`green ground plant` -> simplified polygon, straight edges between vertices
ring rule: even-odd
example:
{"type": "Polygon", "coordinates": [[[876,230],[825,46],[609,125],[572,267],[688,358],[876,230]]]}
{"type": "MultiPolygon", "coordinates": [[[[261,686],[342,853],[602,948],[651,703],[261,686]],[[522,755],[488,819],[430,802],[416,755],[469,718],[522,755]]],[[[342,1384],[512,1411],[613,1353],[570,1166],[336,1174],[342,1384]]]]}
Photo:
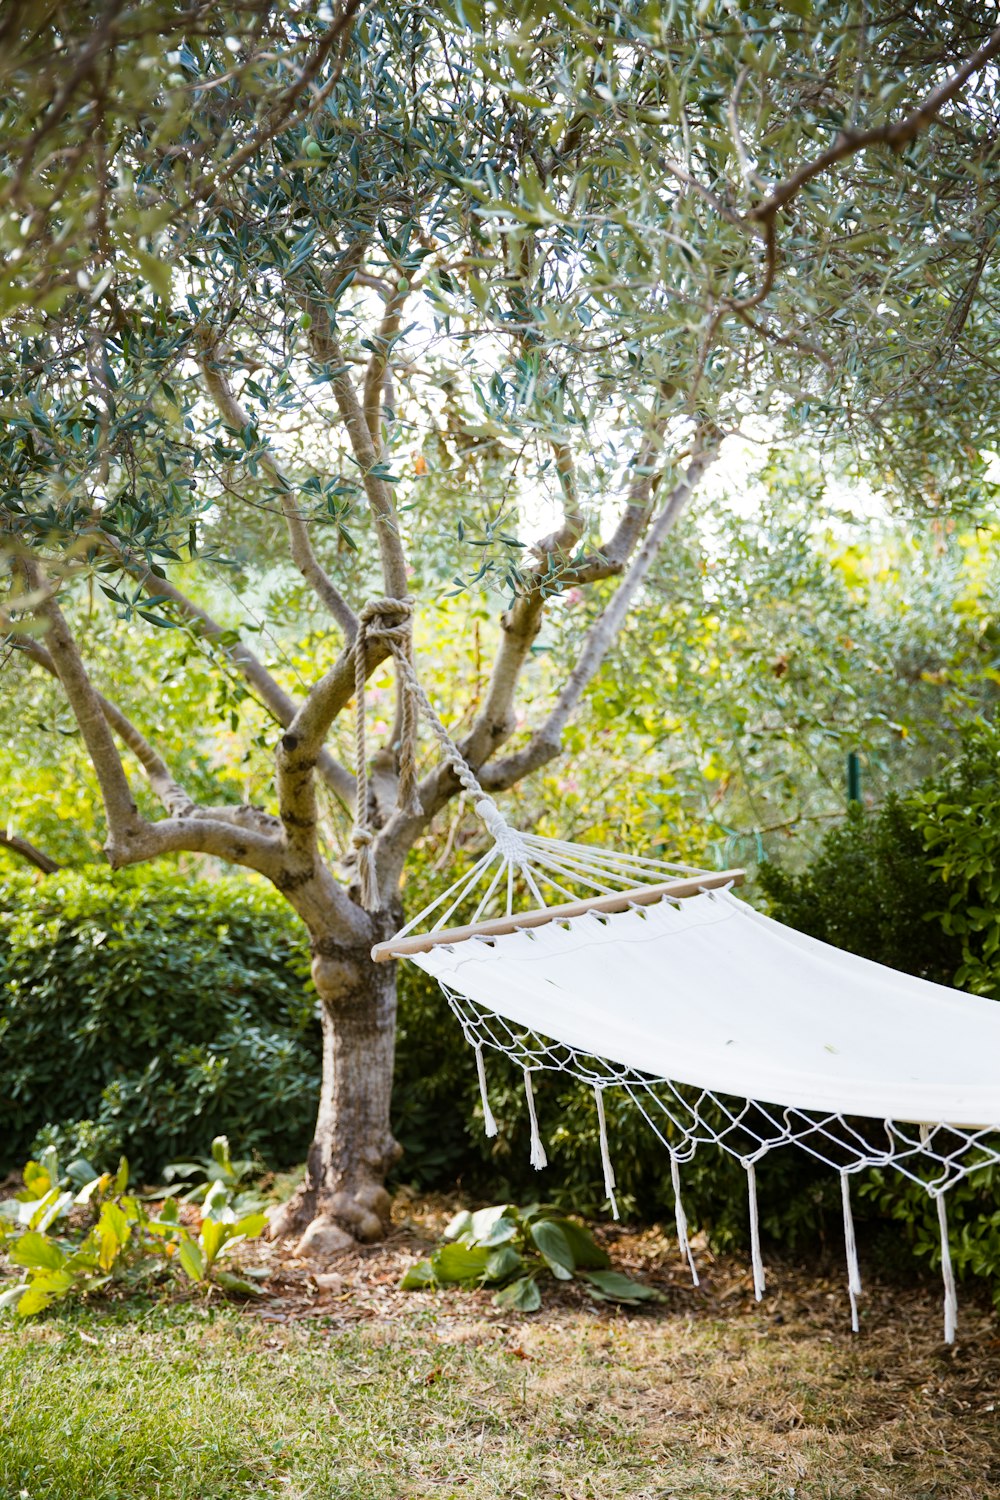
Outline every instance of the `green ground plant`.
{"type": "Polygon", "coordinates": [[[499,1307],[530,1313],[538,1310],[543,1302],[540,1282],[578,1280],[595,1300],[631,1305],[661,1299],[658,1291],[611,1269],[610,1258],[583,1224],[548,1205],[536,1203],[520,1208],[505,1203],[473,1212],[459,1211],[445,1228],[441,1244],[429,1258],[419,1261],[406,1272],[401,1283],[403,1290],[424,1290],[450,1285],[495,1288],[494,1303],[499,1307]]]}
{"type": "Polygon", "coordinates": [[[205,1291],[214,1287],[230,1294],[257,1295],[255,1284],[218,1266],[221,1256],[262,1233],[269,1217],[263,1212],[240,1214],[224,1181],[215,1180],[202,1204],[201,1219],[197,1232],[180,1219],[176,1199],[168,1197],[156,1214],[148,1200],[129,1190],[129,1167],[123,1157],[115,1173],[95,1173],[90,1163],[77,1158],[63,1172],[53,1150],[47,1151],[41,1161],[29,1161],[23,1170],[24,1188],[11,1199],[0,1201],[0,1244],[18,1279],[0,1291],[0,1309],[12,1308],[18,1318],[31,1317],[62,1301],[77,1300],[107,1289],[112,1282],[131,1292],[163,1280],[180,1268],[183,1277],[205,1291]]]}

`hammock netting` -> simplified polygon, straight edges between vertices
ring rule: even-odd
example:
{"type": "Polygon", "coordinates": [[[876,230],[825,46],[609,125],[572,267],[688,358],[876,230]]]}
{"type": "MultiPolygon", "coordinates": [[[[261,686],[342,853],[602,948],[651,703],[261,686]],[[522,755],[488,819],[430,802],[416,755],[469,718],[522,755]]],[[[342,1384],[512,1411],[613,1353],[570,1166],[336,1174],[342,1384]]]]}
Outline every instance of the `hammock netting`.
{"type": "Polygon", "coordinates": [[[616,1218],[615,1181],[605,1122],[605,1093],[614,1089],[628,1098],[669,1155],[680,1252],[698,1279],[682,1201],[682,1168],[700,1147],[712,1145],[732,1155],[746,1171],[754,1290],[759,1299],[766,1288],[759,1232],[756,1169],[775,1149],[795,1145],[840,1175],[852,1327],[857,1331],[861,1284],[851,1204],[851,1179],[868,1168],[891,1169],[923,1187],[936,1206],[945,1294],[944,1338],[954,1341],[957,1309],[946,1212],[946,1192],[969,1173],[1000,1161],[1000,1004],[875,964],[778,924],[732,894],[743,871],[715,872],[515,831],[482,788],[424,695],[404,645],[393,648],[401,683],[428,720],[451,766],[492,836],[492,845],[461,877],[372,955],[381,961],[407,956],[437,980],[475,1053],[486,1132],[497,1133],[489,1101],[487,1056],[500,1051],[522,1069],[534,1167],[547,1165],[532,1078],[547,1069],[570,1075],[593,1088],[607,1197],[616,1218]]]}

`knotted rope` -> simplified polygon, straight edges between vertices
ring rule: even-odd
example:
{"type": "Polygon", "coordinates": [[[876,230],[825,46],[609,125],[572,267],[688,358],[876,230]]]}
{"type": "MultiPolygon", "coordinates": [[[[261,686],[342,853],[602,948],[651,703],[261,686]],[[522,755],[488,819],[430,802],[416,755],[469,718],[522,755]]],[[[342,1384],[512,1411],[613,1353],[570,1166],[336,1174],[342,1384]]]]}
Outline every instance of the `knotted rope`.
{"type": "Polygon", "coordinates": [[[378,909],[379,896],[373,851],[374,835],[370,822],[369,788],[365,720],[368,643],[382,641],[394,659],[399,695],[400,718],[398,752],[399,807],[407,815],[419,815],[422,811],[417,785],[416,748],[420,703],[413,688],[418,685],[412,662],[412,619],[414,600],[407,598],[380,598],[368,602],[361,611],[354,647],[356,706],[355,757],[356,789],[355,824],[351,840],[357,859],[362,903],[369,912],[378,909]]]}
{"type": "Polygon", "coordinates": [[[428,699],[416,673],[412,650],[412,616],[415,602],[409,598],[381,598],[370,601],[362,608],[354,649],[356,704],[355,767],[356,771],[356,808],[352,844],[356,853],[362,903],[369,912],[378,909],[379,897],[373,851],[375,836],[370,824],[365,717],[368,642],[380,639],[387,644],[393,660],[400,695],[399,776],[399,807],[406,815],[419,816],[423,811],[419,796],[416,768],[416,751],[419,716],[422,711],[459,783],[473,798],[475,809],[507,860],[523,866],[527,858],[521,835],[507,823],[494,800],[487,794],[428,699]]]}

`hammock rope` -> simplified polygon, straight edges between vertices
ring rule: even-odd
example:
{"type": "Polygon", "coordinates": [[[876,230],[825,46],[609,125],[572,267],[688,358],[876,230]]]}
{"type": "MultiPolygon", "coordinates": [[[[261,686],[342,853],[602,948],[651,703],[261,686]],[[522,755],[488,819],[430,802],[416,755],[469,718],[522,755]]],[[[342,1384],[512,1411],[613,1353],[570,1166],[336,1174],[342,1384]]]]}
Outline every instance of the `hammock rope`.
{"type": "Polygon", "coordinates": [[[399,694],[401,806],[416,798],[416,732],[421,714],[491,837],[491,846],[453,883],[372,952],[378,962],[408,956],[436,979],[475,1054],[485,1132],[498,1133],[487,1088],[486,1049],[501,1053],[522,1071],[529,1125],[531,1165],[546,1166],[533,1079],[549,1071],[570,1075],[593,1090],[605,1191],[615,1219],[619,1210],[605,1107],[607,1089],[618,1089],[668,1151],[678,1247],[699,1285],[679,1173],[700,1146],[715,1145],[746,1171],[754,1296],[765,1292],[756,1167],[769,1151],[792,1144],[840,1175],[851,1328],[858,1333],[861,1283],[849,1176],[866,1168],[891,1169],[922,1188],[935,1203],[940,1234],[946,1342],[956,1338],[957,1302],[946,1209],[947,1190],[980,1167],[1000,1164],[1000,1092],[986,1063],[1000,1040],[993,1004],[873,965],[771,921],[731,895],[743,871],[714,871],[519,831],[508,823],[426,697],[413,663],[411,600],[379,599],[363,610],[356,650],[358,800],[354,838],[365,905],[377,909],[363,721],[367,640],[382,638],[392,654],[399,694]],[[854,1074],[829,1061],[841,1048],[821,1041],[854,991],[848,1042],[854,1074]],[[952,1099],[947,1118],[929,1119],[930,1108],[886,1107],[893,1101],[952,1099]],[[868,1040],[883,993],[892,1043],[868,1040]],[[958,1062],[938,1088],[938,1050],[945,1035],[958,1062]],[[704,1019],[688,987],[700,983],[714,1007],[704,1019]],[[688,1056],[689,1081],[667,1069],[681,1056],[688,1056]],[[909,1020],[909,1000],[923,1007],[922,1028],[909,1020]],[[931,1064],[916,1045],[922,1037],[932,1037],[931,1064]],[[761,1012],[742,1004],[755,985],[761,1012]],[[828,996],[831,1015],[817,1011],[817,995],[828,996]],[[771,977],[781,1005],[769,1010],[771,977]],[[967,1040],[956,1052],[956,1019],[967,1040]]]}

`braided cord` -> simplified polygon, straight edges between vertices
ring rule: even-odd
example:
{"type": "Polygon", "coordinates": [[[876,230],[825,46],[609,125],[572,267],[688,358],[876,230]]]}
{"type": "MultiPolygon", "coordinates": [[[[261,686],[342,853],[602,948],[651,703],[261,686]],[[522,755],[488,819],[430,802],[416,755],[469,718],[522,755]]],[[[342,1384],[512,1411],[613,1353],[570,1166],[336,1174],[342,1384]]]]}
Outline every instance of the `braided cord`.
{"type": "Polygon", "coordinates": [[[431,703],[417,675],[413,659],[412,626],[414,599],[385,597],[369,601],[361,611],[354,647],[356,711],[355,730],[356,800],[352,846],[356,852],[362,903],[367,911],[377,910],[380,902],[374,856],[367,762],[365,703],[367,675],[367,650],[369,641],[383,640],[392,656],[400,692],[399,807],[408,815],[421,815],[416,768],[417,736],[421,711],[442,748],[443,755],[463,788],[473,797],[475,809],[505,856],[521,864],[526,856],[521,836],[507,823],[494,800],[488,796],[431,703]]]}

